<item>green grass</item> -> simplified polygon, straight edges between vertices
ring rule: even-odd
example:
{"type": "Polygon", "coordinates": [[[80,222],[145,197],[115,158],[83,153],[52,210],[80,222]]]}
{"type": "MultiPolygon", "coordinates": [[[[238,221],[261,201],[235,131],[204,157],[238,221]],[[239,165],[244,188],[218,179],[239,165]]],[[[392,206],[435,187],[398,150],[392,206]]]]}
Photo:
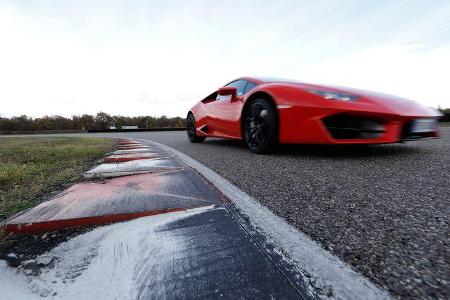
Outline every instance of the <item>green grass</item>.
{"type": "Polygon", "coordinates": [[[22,210],[32,207],[45,200],[51,195],[62,190],[75,182],[82,180],[82,173],[91,167],[99,159],[112,149],[115,141],[110,139],[77,137],[72,138],[54,137],[25,137],[11,138],[0,138],[0,220],[3,220],[22,210]]]}

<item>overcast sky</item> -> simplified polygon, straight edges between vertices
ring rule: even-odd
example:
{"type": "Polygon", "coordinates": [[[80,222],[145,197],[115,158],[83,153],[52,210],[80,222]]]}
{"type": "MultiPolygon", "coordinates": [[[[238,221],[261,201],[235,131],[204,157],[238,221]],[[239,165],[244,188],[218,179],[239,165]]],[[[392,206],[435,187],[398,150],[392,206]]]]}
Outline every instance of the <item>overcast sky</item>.
{"type": "Polygon", "coordinates": [[[273,1],[80,1],[0,1],[0,115],[7,116],[27,114],[33,117],[58,114],[68,116],[75,114],[103,112],[125,115],[183,116],[194,103],[235,77],[253,75],[285,77],[316,83],[328,83],[384,92],[412,99],[429,106],[450,107],[450,0],[387,0],[273,1]]]}

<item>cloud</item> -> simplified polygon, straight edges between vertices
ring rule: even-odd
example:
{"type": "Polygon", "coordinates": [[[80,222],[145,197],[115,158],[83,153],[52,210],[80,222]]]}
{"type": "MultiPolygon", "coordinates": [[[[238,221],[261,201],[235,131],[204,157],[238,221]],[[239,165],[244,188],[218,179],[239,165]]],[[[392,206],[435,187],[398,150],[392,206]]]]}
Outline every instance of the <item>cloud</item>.
{"type": "Polygon", "coordinates": [[[7,115],[27,114],[34,116],[49,114],[69,115],[102,111],[115,114],[130,115],[148,114],[174,116],[184,116],[190,106],[233,78],[245,75],[269,75],[351,86],[387,92],[414,99],[431,106],[450,106],[450,100],[446,94],[445,71],[449,69],[449,17],[444,12],[450,5],[444,1],[423,4],[400,1],[371,4],[358,1],[316,1],[278,1],[262,6],[259,1],[241,1],[212,5],[204,0],[189,3],[169,1],[140,4],[125,2],[97,2],[87,5],[65,3],[56,1],[49,4],[12,2],[8,5],[0,5],[0,103],[0,113],[7,115]]]}

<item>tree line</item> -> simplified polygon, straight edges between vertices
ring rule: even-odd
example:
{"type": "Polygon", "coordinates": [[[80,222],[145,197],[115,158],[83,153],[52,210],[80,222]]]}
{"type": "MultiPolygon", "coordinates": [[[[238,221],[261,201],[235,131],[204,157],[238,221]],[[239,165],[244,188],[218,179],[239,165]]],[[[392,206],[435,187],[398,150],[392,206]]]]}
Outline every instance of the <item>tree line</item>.
{"type": "Polygon", "coordinates": [[[94,130],[92,129],[102,130],[107,129],[111,126],[118,128],[125,126],[138,126],[138,128],[173,128],[186,126],[186,119],[179,117],[168,118],[167,116],[156,117],[148,116],[127,117],[118,115],[112,116],[104,112],[100,112],[95,115],[86,114],[73,116],[69,118],[57,115],[53,116],[46,116],[39,118],[32,118],[25,115],[8,118],[0,116],[0,131],[26,131],[49,130],[94,130]]]}

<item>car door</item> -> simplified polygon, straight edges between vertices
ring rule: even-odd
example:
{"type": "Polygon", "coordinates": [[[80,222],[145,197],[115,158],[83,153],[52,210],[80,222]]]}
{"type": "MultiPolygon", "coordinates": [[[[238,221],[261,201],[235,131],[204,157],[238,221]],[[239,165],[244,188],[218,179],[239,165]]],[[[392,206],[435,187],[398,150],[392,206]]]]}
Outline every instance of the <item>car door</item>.
{"type": "Polygon", "coordinates": [[[228,137],[237,137],[240,135],[239,128],[239,121],[240,111],[242,107],[242,98],[247,84],[247,80],[237,80],[225,85],[228,86],[232,86],[236,87],[237,93],[236,98],[232,100],[231,96],[217,96],[216,101],[209,103],[208,108],[208,114],[209,128],[213,134],[228,137]]]}

